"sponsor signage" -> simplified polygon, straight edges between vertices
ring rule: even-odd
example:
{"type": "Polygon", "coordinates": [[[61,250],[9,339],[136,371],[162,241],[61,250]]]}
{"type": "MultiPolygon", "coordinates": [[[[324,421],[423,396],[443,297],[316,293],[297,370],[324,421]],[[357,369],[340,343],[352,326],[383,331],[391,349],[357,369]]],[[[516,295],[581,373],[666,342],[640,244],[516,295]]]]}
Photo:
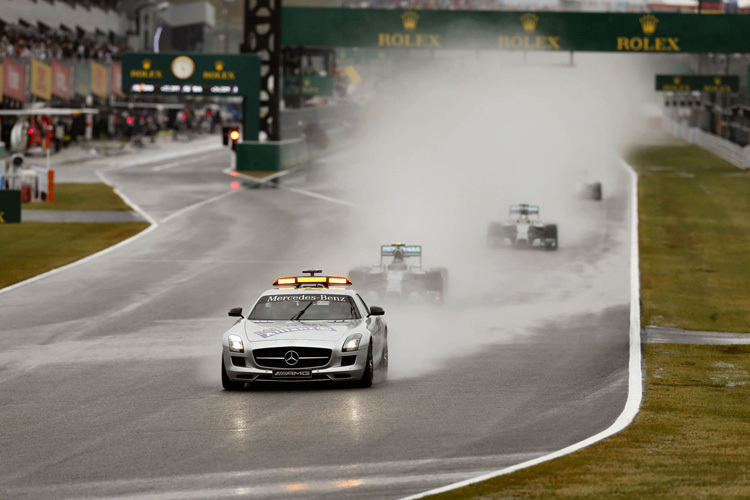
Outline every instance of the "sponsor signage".
{"type": "Polygon", "coordinates": [[[80,62],[75,65],[74,82],[75,80],[74,87],[75,94],[82,96],[87,96],[91,94],[91,64],[89,63],[80,62]]]}
{"type": "Polygon", "coordinates": [[[122,90],[130,94],[146,93],[151,94],[197,94],[220,95],[258,95],[260,86],[259,63],[257,56],[250,54],[148,53],[142,52],[124,53],[122,67],[122,90]]]}
{"type": "Polygon", "coordinates": [[[750,39],[743,34],[750,32],[750,16],[699,16],[674,13],[593,13],[571,12],[474,11],[307,8],[285,7],[282,16],[282,45],[288,46],[349,47],[388,49],[458,49],[536,51],[662,52],[719,52],[723,53],[750,52],[750,39]]]}
{"type": "Polygon", "coordinates": [[[31,59],[30,76],[30,90],[31,94],[49,102],[52,97],[52,71],[50,66],[35,59],[31,59]]]}
{"type": "Polygon", "coordinates": [[[328,96],[333,95],[334,84],[334,80],[333,76],[306,75],[284,75],[284,95],[300,95],[309,96],[324,95],[328,96]]]}
{"type": "Polygon", "coordinates": [[[53,95],[62,99],[69,99],[71,96],[71,71],[69,67],[56,61],[52,61],[51,65],[52,79],[52,95],[53,95]]]}
{"type": "Polygon", "coordinates": [[[122,68],[119,63],[112,63],[110,68],[111,88],[112,93],[123,98],[125,95],[122,90],[122,68]]]}
{"type": "Polygon", "coordinates": [[[25,68],[23,65],[11,60],[7,58],[3,58],[3,93],[4,97],[8,97],[21,102],[25,101],[25,90],[26,86],[25,77],[25,68]]]}
{"type": "Polygon", "coordinates": [[[726,93],[739,92],[739,77],[735,76],[719,75],[656,75],[656,91],[684,92],[694,92],[692,91],[726,93]]]}
{"type": "Polygon", "coordinates": [[[91,63],[91,90],[93,94],[99,97],[106,98],[108,95],[108,71],[106,67],[93,61],[91,63]]]}

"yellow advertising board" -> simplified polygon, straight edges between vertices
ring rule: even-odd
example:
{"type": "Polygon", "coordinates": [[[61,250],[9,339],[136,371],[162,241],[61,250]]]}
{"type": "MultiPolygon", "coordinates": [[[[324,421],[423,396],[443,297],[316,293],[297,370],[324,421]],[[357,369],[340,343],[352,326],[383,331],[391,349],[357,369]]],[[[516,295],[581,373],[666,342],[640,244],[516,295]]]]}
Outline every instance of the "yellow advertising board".
{"type": "Polygon", "coordinates": [[[91,83],[92,87],[91,90],[94,95],[104,98],[108,97],[108,80],[107,69],[106,67],[95,62],[91,62],[91,83]]]}
{"type": "Polygon", "coordinates": [[[45,100],[50,101],[52,96],[52,72],[50,66],[35,59],[31,59],[30,78],[30,88],[31,94],[45,100]]]}

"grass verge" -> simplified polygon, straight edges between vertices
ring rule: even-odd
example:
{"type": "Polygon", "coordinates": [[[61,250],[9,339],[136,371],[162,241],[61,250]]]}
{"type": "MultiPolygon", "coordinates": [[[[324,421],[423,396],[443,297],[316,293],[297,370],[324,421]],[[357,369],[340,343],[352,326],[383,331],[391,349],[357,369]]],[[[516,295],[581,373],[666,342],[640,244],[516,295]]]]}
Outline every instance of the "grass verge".
{"type": "Polygon", "coordinates": [[[56,223],[24,222],[20,224],[5,224],[0,227],[0,289],[5,287],[70,263],[111,246],[138,233],[150,225],[146,223],[133,222],[123,223],[56,223]]]}
{"type": "Polygon", "coordinates": [[[487,500],[517,498],[532,499],[552,498],[605,499],[746,498],[750,498],[750,476],[747,469],[750,429],[750,346],[707,346],[664,344],[649,344],[645,349],[648,372],[648,394],[635,423],[623,432],[583,450],[536,466],[430,498],[487,500]]]}
{"type": "Polygon", "coordinates": [[[36,210],[72,210],[83,211],[98,210],[107,211],[111,210],[120,211],[128,211],[132,210],[114,191],[112,187],[99,183],[61,183],[55,185],[55,201],[51,203],[24,203],[22,208],[36,210]]]}
{"type": "MultiPolygon", "coordinates": [[[[709,346],[666,344],[644,345],[648,389],[640,411],[632,426],[606,440],[569,455],[536,466],[430,498],[450,499],[569,498],[585,499],[678,498],[750,498],[750,475],[747,468],[750,446],[750,346],[709,346]]],[[[689,329],[747,332],[750,321],[750,203],[750,175],[699,148],[684,144],[636,148],[628,158],[639,172],[640,267],[642,286],[642,325],[676,326],[689,329]]]]}
{"type": "Polygon", "coordinates": [[[650,146],[634,150],[629,159],[639,172],[640,236],[641,267],[642,325],[733,332],[747,332],[750,328],[750,205],[750,174],[695,146],[684,144],[672,146],[650,146]]]}

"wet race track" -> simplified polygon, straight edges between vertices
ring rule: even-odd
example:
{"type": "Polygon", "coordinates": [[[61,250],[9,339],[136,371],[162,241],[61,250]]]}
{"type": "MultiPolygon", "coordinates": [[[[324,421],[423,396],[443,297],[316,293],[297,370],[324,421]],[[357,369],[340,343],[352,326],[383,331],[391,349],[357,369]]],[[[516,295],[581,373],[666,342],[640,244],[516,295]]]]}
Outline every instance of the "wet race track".
{"type": "MultiPolygon", "coordinates": [[[[139,239],[80,265],[0,295],[0,450],[0,490],[3,498],[146,496],[154,498],[397,498],[475,476],[554,451],[604,430],[621,414],[627,395],[629,274],[629,186],[624,169],[610,179],[603,202],[573,200],[560,215],[546,211],[560,226],[560,251],[487,250],[484,239],[488,221],[505,217],[505,204],[465,225],[438,215],[413,236],[389,229],[391,213],[360,202],[335,170],[357,159],[342,155],[284,179],[278,189],[229,186],[238,179],[221,173],[229,164],[230,152],[217,154],[113,170],[106,177],[160,224],[139,239]],[[221,333],[234,323],[225,313],[232,306],[248,307],[277,278],[316,265],[331,273],[344,273],[355,266],[377,263],[379,246],[395,240],[424,246],[425,266],[445,266],[450,272],[449,294],[444,305],[383,303],[389,327],[390,380],[368,389],[329,385],[261,387],[235,393],[220,389],[221,333]]],[[[542,204],[544,200],[508,200],[542,204]]]]}

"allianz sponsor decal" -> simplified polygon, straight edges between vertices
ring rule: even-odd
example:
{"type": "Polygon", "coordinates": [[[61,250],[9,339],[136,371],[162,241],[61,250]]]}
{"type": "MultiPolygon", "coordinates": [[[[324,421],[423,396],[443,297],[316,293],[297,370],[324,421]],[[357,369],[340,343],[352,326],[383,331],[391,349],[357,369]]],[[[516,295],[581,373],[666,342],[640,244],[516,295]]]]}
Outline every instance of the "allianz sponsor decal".
{"type": "Polygon", "coordinates": [[[285,333],[309,331],[310,332],[336,332],[336,329],[331,327],[318,325],[306,325],[294,327],[280,328],[269,330],[265,330],[255,333],[262,338],[268,338],[285,333]]]}

